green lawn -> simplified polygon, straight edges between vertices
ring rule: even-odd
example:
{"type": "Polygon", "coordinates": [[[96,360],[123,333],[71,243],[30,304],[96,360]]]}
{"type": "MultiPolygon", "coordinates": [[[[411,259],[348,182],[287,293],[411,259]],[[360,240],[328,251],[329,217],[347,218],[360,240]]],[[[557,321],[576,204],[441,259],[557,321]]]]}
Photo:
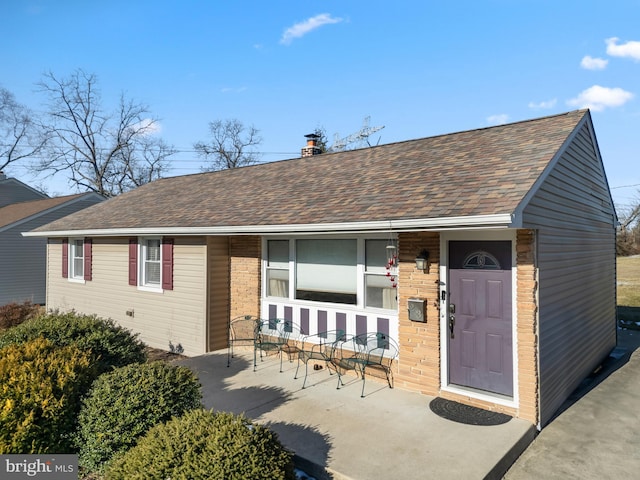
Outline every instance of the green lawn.
{"type": "Polygon", "coordinates": [[[640,307],[640,255],[636,255],[629,257],[618,257],[617,262],[617,306],[640,307]]]}

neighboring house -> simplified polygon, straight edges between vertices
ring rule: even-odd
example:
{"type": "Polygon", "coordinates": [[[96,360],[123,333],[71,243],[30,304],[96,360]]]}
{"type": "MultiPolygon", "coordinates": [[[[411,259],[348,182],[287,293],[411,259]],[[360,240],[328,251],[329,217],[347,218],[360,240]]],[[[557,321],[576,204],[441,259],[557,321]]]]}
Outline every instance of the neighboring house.
{"type": "Polygon", "coordinates": [[[306,157],[242,168],[159,180],[35,230],[29,234],[48,238],[47,307],[80,311],[113,318],[156,348],[180,345],[188,356],[226,348],[228,319],[243,314],[293,319],[310,333],[337,328],[353,334],[369,331],[384,331],[400,343],[395,386],[500,411],[531,421],[541,429],[578,385],[616,347],[615,294],[615,213],[589,111],[583,110],[528,121],[350,151],[306,157]],[[92,277],[89,281],[76,272],[85,244],[93,244],[92,277]]]}
{"type": "Polygon", "coordinates": [[[25,184],[14,178],[9,178],[0,170],[0,207],[19,202],[49,198],[47,195],[25,184]]]}
{"type": "MultiPolygon", "coordinates": [[[[28,300],[37,304],[45,304],[46,264],[46,256],[47,244],[46,239],[35,237],[23,237],[21,233],[35,228],[58,219],[104,200],[102,196],[91,193],[51,198],[46,198],[28,201],[21,201],[0,207],[0,305],[28,300]]],[[[0,195],[4,196],[5,183],[0,182],[0,195]]]]}

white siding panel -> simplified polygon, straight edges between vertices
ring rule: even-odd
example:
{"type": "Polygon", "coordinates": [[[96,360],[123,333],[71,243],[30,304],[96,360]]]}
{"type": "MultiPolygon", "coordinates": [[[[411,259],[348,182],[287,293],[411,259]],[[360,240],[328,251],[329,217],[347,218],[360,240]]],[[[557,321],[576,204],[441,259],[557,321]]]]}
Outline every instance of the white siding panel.
{"type": "Polygon", "coordinates": [[[140,291],[137,287],[128,285],[128,238],[93,238],[93,280],[85,283],[71,282],[61,277],[60,240],[50,241],[47,306],[51,309],[72,310],[113,319],[123,326],[140,335],[141,340],[152,347],[168,350],[170,345],[183,347],[185,355],[198,355],[206,352],[206,246],[203,238],[192,238],[176,237],[174,248],[174,289],[161,292],[140,291]],[[127,311],[132,311],[134,316],[128,316],[127,311]]]}
{"type": "Polygon", "coordinates": [[[544,426],[583,379],[591,372],[616,344],[615,309],[615,236],[614,215],[604,171],[592,141],[589,126],[585,123],[523,212],[523,226],[537,230],[537,263],[539,274],[539,327],[540,423],[544,426]]]}

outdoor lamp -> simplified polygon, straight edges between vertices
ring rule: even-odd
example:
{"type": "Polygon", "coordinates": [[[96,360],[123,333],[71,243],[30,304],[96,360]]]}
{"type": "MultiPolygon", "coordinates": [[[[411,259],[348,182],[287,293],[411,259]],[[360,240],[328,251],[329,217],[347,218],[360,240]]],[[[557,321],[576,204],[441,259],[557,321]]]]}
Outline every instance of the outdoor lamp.
{"type": "Polygon", "coordinates": [[[426,249],[422,249],[417,255],[415,259],[416,265],[416,269],[424,271],[428,269],[428,263],[429,253],[426,249]]]}

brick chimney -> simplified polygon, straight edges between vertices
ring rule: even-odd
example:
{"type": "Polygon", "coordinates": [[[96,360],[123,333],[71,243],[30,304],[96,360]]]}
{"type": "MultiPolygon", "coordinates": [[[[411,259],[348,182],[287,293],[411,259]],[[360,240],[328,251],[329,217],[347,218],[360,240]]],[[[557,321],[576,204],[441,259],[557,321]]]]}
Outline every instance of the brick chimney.
{"type": "Polygon", "coordinates": [[[301,157],[307,157],[317,155],[322,153],[321,149],[317,146],[317,142],[320,137],[321,136],[317,134],[314,133],[305,135],[307,139],[307,145],[301,149],[301,157]]]}
{"type": "Polygon", "coordinates": [[[0,180],[5,180],[7,178],[3,171],[0,170],[0,180]]]}

